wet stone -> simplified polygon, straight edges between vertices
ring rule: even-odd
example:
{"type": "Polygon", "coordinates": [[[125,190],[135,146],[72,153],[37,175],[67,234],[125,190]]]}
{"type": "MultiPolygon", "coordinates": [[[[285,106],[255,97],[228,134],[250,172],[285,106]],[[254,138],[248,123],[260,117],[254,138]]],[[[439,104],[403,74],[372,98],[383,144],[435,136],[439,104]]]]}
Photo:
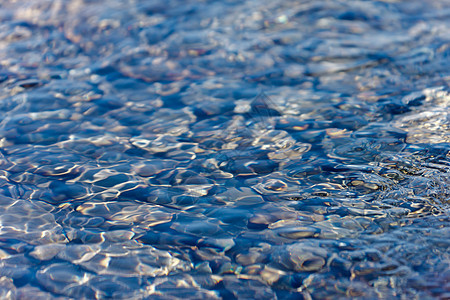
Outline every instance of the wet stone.
{"type": "Polygon", "coordinates": [[[27,298],[40,300],[49,299],[62,299],[64,298],[60,296],[52,295],[50,292],[42,290],[36,287],[28,285],[26,285],[16,290],[16,297],[19,298],[27,298]]]}
{"type": "Polygon", "coordinates": [[[173,229],[180,232],[206,237],[211,236],[215,236],[221,233],[221,231],[220,227],[215,224],[212,224],[204,220],[201,220],[197,221],[192,221],[187,224],[177,225],[179,224],[174,224],[170,227],[173,229]]]}
{"type": "Polygon", "coordinates": [[[180,297],[180,295],[187,298],[210,299],[221,299],[219,292],[213,288],[223,279],[220,277],[215,275],[199,276],[189,276],[185,275],[183,276],[175,276],[167,278],[160,278],[151,283],[152,288],[149,297],[155,299],[176,299],[180,297]]]}
{"type": "Polygon", "coordinates": [[[3,276],[4,277],[0,277],[0,297],[2,297],[4,299],[14,299],[16,295],[16,289],[14,285],[12,280],[10,278],[3,276]]]}
{"type": "Polygon", "coordinates": [[[299,239],[311,237],[318,236],[318,230],[314,229],[315,228],[298,227],[295,227],[283,230],[282,230],[278,232],[278,235],[291,239],[299,239]]]}
{"type": "Polygon", "coordinates": [[[65,246],[64,244],[46,244],[48,245],[44,245],[36,246],[32,252],[30,252],[30,256],[31,256],[42,261],[45,260],[49,260],[53,258],[66,247],[65,246]]]}
{"type": "Polygon", "coordinates": [[[280,249],[280,251],[273,254],[274,262],[279,265],[283,268],[287,270],[298,272],[308,272],[321,270],[325,266],[326,262],[327,253],[325,249],[317,248],[308,245],[303,243],[297,243],[288,246],[284,249],[280,249]]]}
{"type": "Polygon", "coordinates": [[[223,284],[224,288],[220,291],[223,298],[224,297],[240,297],[244,298],[251,297],[257,297],[263,299],[272,299],[276,297],[269,287],[261,282],[251,279],[237,280],[237,278],[229,276],[225,276],[223,280],[223,284]]]}
{"type": "Polygon", "coordinates": [[[53,264],[40,270],[36,274],[36,279],[44,288],[54,293],[62,294],[69,297],[93,297],[95,294],[94,290],[87,285],[87,284],[93,275],[82,271],[73,265],[66,263],[61,263],[57,264],[53,264]]]}
{"type": "Polygon", "coordinates": [[[117,276],[108,276],[100,277],[98,276],[93,278],[90,282],[91,285],[96,292],[97,298],[124,298],[135,297],[144,292],[140,288],[141,284],[142,284],[141,280],[134,278],[129,278],[117,276]]]}
{"type": "Polygon", "coordinates": [[[134,165],[133,164],[133,168],[138,176],[147,177],[153,176],[165,170],[174,168],[178,163],[176,161],[170,160],[154,160],[146,162],[148,161],[138,163],[134,165]]]}
{"type": "Polygon", "coordinates": [[[35,267],[36,264],[30,260],[22,254],[19,254],[4,258],[0,263],[1,275],[11,279],[17,282],[28,282],[32,276],[32,272],[31,268],[35,267]]]}
{"type": "Polygon", "coordinates": [[[54,216],[38,206],[25,200],[15,200],[2,196],[0,199],[0,208],[2,212],[1,220],[4,227],[0,234],[2,238],[18,238],[23,241],[28,243],[37,245],[52,242],[61,242],[63,243],[67,241],[62,227],[55,222],[54,216]]]}
{"type": "Polygon", "coordinates": [[[277,217],[263,214],[257,214],[249,218],[249,222],[248,224],[249,228],[262,229],[267,228],[269,225],[270,224],[278,220],[278,218],[277,217]]]}

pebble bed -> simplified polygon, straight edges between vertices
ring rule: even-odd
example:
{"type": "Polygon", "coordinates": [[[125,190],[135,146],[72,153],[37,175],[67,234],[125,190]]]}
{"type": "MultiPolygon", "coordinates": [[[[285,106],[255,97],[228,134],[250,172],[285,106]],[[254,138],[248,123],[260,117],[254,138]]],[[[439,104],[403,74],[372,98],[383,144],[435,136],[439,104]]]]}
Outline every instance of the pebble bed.
{"type": "Polygon", "coordinates": [[[296,1],[290,0],[209,1],[175,0],[47,0],[25,1],[2,0],[0,12],[0,299],[437,299],[450,298],[450,127],[450,3],[445,0],[296,1]]]}

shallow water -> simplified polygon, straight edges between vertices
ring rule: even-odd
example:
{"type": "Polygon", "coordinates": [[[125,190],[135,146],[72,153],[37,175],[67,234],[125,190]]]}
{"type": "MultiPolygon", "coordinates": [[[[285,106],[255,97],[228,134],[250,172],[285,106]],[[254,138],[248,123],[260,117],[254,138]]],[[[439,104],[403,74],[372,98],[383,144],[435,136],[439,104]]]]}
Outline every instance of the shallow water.
{"type": "Polygon", "coordinates": [[[0,266],[0,298],[17,299],[89,298],[144,299],[443,299],[450,297],[449,240],[450,133],[449,129],[450,5],[446,0],[418,1],[173,1],[4,0],[0,2],[0,266]]]}

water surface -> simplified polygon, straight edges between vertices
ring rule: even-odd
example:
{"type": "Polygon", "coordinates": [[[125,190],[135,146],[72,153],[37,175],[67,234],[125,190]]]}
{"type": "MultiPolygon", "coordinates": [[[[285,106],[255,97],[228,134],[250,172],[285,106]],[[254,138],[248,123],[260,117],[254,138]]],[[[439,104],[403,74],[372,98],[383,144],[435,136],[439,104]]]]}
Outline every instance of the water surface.
{"type": "Polygon", "coordinates": [[[450,296],[449,239],[450,133],[449,129],[450,5],[446,0],[416,1],[174,1],[2,0],[0,6],[0,298],[13,299],[347,299],[446,299],[450,296]]]}

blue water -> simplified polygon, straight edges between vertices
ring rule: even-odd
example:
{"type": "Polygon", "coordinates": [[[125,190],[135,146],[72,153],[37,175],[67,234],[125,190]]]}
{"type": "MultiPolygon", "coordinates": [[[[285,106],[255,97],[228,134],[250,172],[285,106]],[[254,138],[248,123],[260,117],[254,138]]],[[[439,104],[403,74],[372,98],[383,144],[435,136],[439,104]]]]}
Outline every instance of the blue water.
{"type": "Polygon", "coordinates": [[[412,1],[242,1],[46,0],[22,1],[2,0],[0,10],[0,299],[446,299],[450,297],[449,270],[450,104],[450,4],[447,0],[412,1]]]}

